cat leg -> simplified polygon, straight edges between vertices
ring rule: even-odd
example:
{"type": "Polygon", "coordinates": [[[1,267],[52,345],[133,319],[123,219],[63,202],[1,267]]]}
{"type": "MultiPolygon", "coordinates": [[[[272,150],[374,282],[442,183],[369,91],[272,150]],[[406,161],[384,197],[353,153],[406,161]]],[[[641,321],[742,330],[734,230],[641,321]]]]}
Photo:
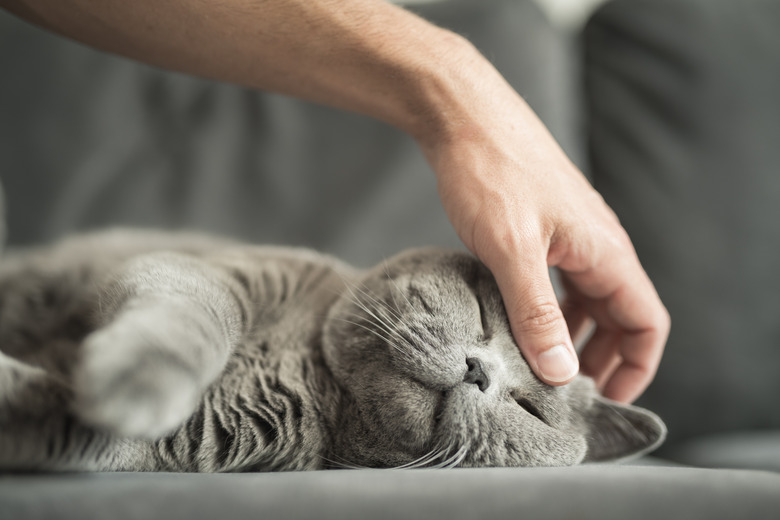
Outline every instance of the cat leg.
{"type": "Polygon", "coordinates": [[[149,441],[122,439],[110,433],[85,424],[71,410],[73,395],[71,388],[58,378],[37,367],[26,364],[0,352],[0,471],[101,471],[156,470],[161,466],[155,457],[149,441]]]}
{"type": "Polygon", "coordinates": [[[49,435],[49,430],[58,428],[50,418],[45,425],[40,421],[58,408],[62,409],[67,401],[67,395],[63,388],[56,388],[44,370],[24,364],[0,352],[0,469],[33,469],[46,463],[49,454],[40,449],[40,440],[49,435]]]}
{"type": "Polygon", "coordinates": [[[103,469],[110,465],[111,450],[105,450],[113,441],[109,436],[92,431],[75,419],[68,409],[73,394],[66,385],[52,377],[42,369],[23,363],[0,352],[0,470],[92,470],[103,469]]]}
{"type": "Polygon", "coordinates": [[[173,253],[155,253],[136,258],[121,268],[101,291],[101,320],[105,324],[87,337],[82,346],[82,357],[74,376],[76,413],[89,423],[125,437],[158,438],[170,432],[191,415],[205,390],[221,372],[233,348],[246,329],[246,302],[237,284],[222,272],[195,258],[173,253]]]}

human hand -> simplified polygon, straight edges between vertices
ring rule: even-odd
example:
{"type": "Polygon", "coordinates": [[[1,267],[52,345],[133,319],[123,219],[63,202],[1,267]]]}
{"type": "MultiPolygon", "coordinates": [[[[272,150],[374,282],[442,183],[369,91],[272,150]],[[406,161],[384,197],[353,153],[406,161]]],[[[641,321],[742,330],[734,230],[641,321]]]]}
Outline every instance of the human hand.
{"type": "Polygon", "coordinates": [[[595,320],[595,331],[580,353],[581,370],[594,378],[606,397],[629,403],[638,397],[654,377],[669,331],[670,319],[653,286],[639,262],[629,238],[613,212],[570,161],[525,102],[495,73],[493,79],[482,73],[478,86],[486,90],[481,96],[472,96],[473,104],[444,139],[422,142],[422,147],[437,174],[441,199],[450,219],[464,244],[485,263],[495,276],[507,310],[514,337],[529,364],[541,380],[553,385],[566,384],[578,373],[578,361],[571,339],[587,331],[595,320]],[[548,274],[551,266],[559,268],[568,294],[561,307],[558,303],[548,274]]]}

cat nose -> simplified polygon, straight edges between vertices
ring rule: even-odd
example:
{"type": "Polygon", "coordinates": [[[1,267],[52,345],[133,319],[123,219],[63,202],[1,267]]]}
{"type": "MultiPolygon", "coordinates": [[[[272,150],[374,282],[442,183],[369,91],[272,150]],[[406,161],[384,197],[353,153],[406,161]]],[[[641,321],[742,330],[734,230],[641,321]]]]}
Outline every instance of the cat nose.
{"type": "Polygon", "coordinates": [[[484,369],[482,362],[479,358],[466,358],[467,369],[463,381],[470,384],[476,384],[480,391],[484,392],[490,385],[490,380],[484,369]]]}

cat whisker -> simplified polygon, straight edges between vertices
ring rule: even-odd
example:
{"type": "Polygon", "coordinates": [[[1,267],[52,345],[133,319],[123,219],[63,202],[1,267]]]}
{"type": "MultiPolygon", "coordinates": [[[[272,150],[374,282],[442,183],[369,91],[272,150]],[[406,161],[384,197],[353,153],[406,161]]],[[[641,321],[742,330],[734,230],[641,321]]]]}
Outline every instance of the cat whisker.
{"type": "Polygon", "coordinates": [[[362,309],[371,314],[374,318],[382,321],[382,325],[389,329],[391,329],[395,336],[402,340],[409,346],[413,348],[418,344],[429,343],[420,334],[407,327],[401,328],[401,326],[406,324],[403,318],[387,305],[374,297],[366,291],[362,291],[363,295],[371,301],[376,307],[375,312],[368,309],[366,304],[358,299],[354,300],[362,309]],[[410,334],[414,336],[411,340],[404,336],[410,334]]]}
{"type": "MultiPolygon", "coordinates": [[[[371,313],[375,318],[381,321],[382,325],[391,330],[393,334],[406,343],[411,347],[414,347],[414,342],[407,339],[403,334],[410,332],[408,328],[400,328],[406,324],[404,319],[396,314],[381,302],[376,301],[377,308],[375,313],[371,313]]],[[[363,302],[359,302],[357,303],[365,309],[363,302]]]]}
{"type": "Polygon", "coordinates": [[[376,336],[386,342],[391,344],[391,341],[389,337],[371,328],[366,326],[359,322],[344,318],[336,318],[340,321],[359,327],[376,336]]]}
{"type": "MultiPolygon", "coordinates": [[[[383,322],[380,317],[371,316],[374,320],[366,319],[359,315],[355,315],[357,319],[365,319],[365,321],[374,326],[380,331],[384,334],[383,339],[388,342],[394,343],[391,338],[396,337],[397,335],[392,328],[383,322]]],[[[364,326],[368,331],[368,328],[364,326]]]]}
{"type": "Polygon", "coordinates": [[[399,321],[402,320],[397,303],[396,304],[394,309],[381,300],[364,288],[356,287],[359,291],[375,305],[380,309],[384,309],[390,312],[392,318],[399,321]]]}
{"type": "MultiPolygon", "coordinates": [[[[408,298],[405,293],[399,286],[395,280],[391,277],[387,266],[387,262],[385,259],[384,265],[385,273],[387,277],[388,281],[392,283],[396,290],[404,299],[407,305],[411,308],[413,308],[412,302],[408,298]]],[[[394,296],[393,297],[394,301],[396,305],[396,308],[399,308],[394,296]]]]}
{"type": "Polygon", "coordinates": [[[464,460],[468,453],[470,446],[467,444],[460,447],[454,454],[450,455],[453,450],[453,446],[451,445],[445,448],[438,446],[434,448],[427,453],[415,460],[403,465],[395,467],[394,469],[408,469],[425,468],[446,469],[455,467],[460,464],[464,460]],[[441,462],[434,464],[438,459],[441,462]]]}
{"type": "Polygon", "coordinates": [[[378,331],[364,325],[356,321],[349,320],[345,318],[338,318],[338,320],[360,328],[372,334],[386,343],[395,347],[397,347],[391,338],[386,335],[387,333],[383,334],[381,333],[385,331],[378,331]]]}
{"type": "Polygon", "coordinates": [[[417,459],[402,465],[394,467],[393,469],[412,469],[428,467],[432,463],[443,456],[447,450],[440,447],[436,447],[431,450],[417,459]]]}
{"type": "Polygon", "coordinates": [[[383,319],[391,323],[402,323],[404,319],[400,312],[399,307],[395,298],[391,293],[395,303],[394,308],[387,304],[363,287],[353,285],[350,291],[353,302],[369,313],[368,306],[360,297],[363,297],[376,308],[376,312],[380,314],[383,319]],[[354,291],[359,291],[359,295],[354,291]]]}
{"type": "Polygon", "coordinates": [[[394,321],[383,315],[380,310],[380,319],[384,320],[382,324],[391,331],[392,336],[404,344],[411,349],[416,349],[419,343],[415,342],[413,337],[411,341],[407,338],[409,331],[402,321],[394,321]]]}
{"type": "MultiPolygon", "coordinates": [[[[391,277],[387,265],[387,260],[385,259],[383,263],[383,267],[387,278],[390,283],[392,283],[396,290],[398,290],[398,287],[394,280],[391,277]]],[[[400,309],[398,302],[393,291],[390,291],[390,295],[393,301],[394,306],[396,310],[400,309]]]]}
{"type": "MultiPolygon", "coordinates": [[[[349,322],[365,329],[389,344],[397,351],[403,354],[407,360],[412,361],[408,351],[418,349],[413,338],[408,340],[409,330],[404,327],[404,321],[398,310],[397,300],[394,308],[381,300],[364,287],[346,280],[345,285],[348,291],[352,303],[364,312],[367,316],[354,315],[360,319],[364,319],[379,330],[381,334],[355,321],[349,322]],[[402,349],[399,344],[404,345],[407,349],[402,349]]],[[[399,292],[404,293],[395,285],[399,292]]]]}
{"type": "Polygon", "coordinates": [[[353,303],[370,316],[376,321],[376,325],[380,326],[386,332],[392,335],[393,331],[386,322],[364,303],[358,298],[353,295],[353,303]]]}
{"type": "Polygon", "coordinates": [[[359,327],[376,336],[382,340],[400,353],[408,358],[408,353],[402,349],[391,339],[368,327],[358,322],[342,318],[339,318],[339,320],[359,327]]]}
{"type": "Polygon", "coordinates": [[[469,445],[463,445],[457,452],[448,459],[444,461],[439,465],[437,467],[446,469],[453,468],[461,464],[467,455],[469,450],[469,445]]]}
{"type": "MultiPolygon", "coordinates": [[[[338,461],[328,458],[324,456],[320,455],[321,459],[329,464],[336,469],[345,469],[354,470],[369,469],[368,467],[355,464],[351,463],[347,461],[338,461]]],[[[335,457],[342,458],[337,456],[335,457]]]]}
{"type": "Polygon", "coordinates": [[[360,298],[353,294],[353,302],[370,317],[374,320],[373,324],[380,328],[384,332],[390,336],[402,341],[407,347],[414,348],[413,343],[409,342],[403,335],[399,327],[402,319],[393,320],[384,313],[382,307],[380,307],[375,311],[368,307],[360,298]]]}

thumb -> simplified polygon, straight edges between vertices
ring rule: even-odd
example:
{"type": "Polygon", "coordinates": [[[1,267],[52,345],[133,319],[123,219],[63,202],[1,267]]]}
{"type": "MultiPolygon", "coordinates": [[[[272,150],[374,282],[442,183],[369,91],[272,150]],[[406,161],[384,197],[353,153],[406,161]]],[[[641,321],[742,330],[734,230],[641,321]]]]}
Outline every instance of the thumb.
{"type": "Polygon", "coordinates": [[[498,284],[509,318],[512,333],[522,353],[532,369],[541,380],[552,385],[561,385],[567,383],[578,374],[579,365],[565,319],[556,298],[549,275],[548,267],[544,258],[526,258],[509,263],[503,261],[501,268],[495,270],[491,268],[498,284]]]}

